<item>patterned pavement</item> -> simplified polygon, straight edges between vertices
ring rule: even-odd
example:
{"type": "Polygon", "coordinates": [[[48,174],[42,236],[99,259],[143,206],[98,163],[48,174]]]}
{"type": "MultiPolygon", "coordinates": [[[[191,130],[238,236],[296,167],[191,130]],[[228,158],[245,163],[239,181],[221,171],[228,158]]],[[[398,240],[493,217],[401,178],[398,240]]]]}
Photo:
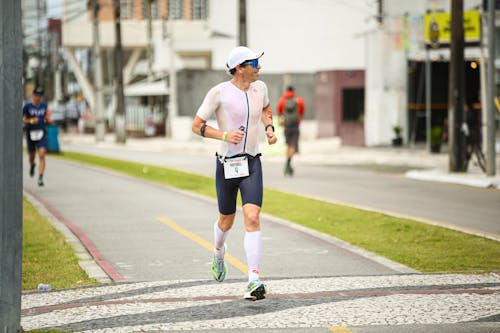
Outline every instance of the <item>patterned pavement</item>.
{"type": "Polygon", "coordinates": [[[242,299],[245,280],[229,280],[222,283],[206,280],[190,280],[108,284],[92,287],[40,293],[35,292],[22,295],[22,326],[24,330],[49,329],[76,332],[132,332],[200,330],[211,332],[216,330],[245,329],[271,330],[276,329],[324,328],[324,332],[351,332],[348,328],[353,326],[443,324],[451,324],[471,322],[496,322],[500,330],[500,275],[492,273],[483,275],[421,274],[394,275],[386,276],[294,278],[270,278],[266,280],[270,296],[263,301],[251,302],[242,299]]]}

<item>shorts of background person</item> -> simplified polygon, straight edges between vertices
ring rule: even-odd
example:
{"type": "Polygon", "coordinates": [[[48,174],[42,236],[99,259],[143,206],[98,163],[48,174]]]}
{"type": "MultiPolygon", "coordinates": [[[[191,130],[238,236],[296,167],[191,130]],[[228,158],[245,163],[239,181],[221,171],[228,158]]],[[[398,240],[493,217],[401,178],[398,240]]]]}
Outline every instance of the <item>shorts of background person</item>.
{"type": "Polygon", "coordinates": [[[295,149],[298,154],[299,150],[299,139],[300,131],[298,126],[296,127],[285,127],[284,131],[286,144],[289,146],[295,146],[296,149],[295,149]]]}
{"type": "Polygon", "coordinates": [[[48,147],[48,142],[46,130],[43,136],[40,140],[36,141],[31,140],[29,136],[29,131],[27,131],[26,136],[27,145],[27,149],[29,153],[35,153],[37,149],[44,148],[46,151],[48,147]]]}

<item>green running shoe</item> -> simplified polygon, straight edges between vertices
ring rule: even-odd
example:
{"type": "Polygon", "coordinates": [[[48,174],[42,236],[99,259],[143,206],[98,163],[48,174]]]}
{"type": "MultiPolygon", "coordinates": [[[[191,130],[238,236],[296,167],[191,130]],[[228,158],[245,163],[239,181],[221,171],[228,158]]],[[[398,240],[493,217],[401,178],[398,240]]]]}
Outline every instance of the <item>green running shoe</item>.
{"type": "Polygon", "coordinates": [[[257,279],[257,280],[250,281],[247,287],[244,297],[246,299],[253,301],[264,299],[265,299],[266,289],[265,285],[257,279]]]}
{"type": "Polygon", "coordinates": [[[221,282],[225,279],[227,271],[227,267],[225,263],[224,259],[219,259],[214,256],[212,267],[212,272],[213,276],[216,281],[221,282]]]}
{"type": "Polygon", "coordinates": [[[41,175],[38,179],[38,186],[42,187],[43,185],[44,187],[44,181],[42,176],[41,175]]]}

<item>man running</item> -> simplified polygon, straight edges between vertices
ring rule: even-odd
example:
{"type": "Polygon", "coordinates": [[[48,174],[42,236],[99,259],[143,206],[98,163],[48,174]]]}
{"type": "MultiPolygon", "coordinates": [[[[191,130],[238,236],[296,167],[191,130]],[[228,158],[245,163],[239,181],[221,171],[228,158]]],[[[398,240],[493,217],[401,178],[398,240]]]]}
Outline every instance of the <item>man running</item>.
{"type": "Polygon", "coordinates": [[[280,122],[284,127],[284,134],[287,147],[286,150],[286,158],[287,158],[284,170],[285,176],[293,176],[294,170],[291,165],[292,159],[295,154],[299,152],[300,124],[305,111],[305,107],[304,100],[300,97],[296,96],[293,86],[289,86],[279,101],[277,107],[277,112],[281,119],[280,122]]]}
{"type": "Polygon", "coordinates": [[[47,123],[51,123],[51,114],[45,102],[42,102],[42,97],[44,93],[43,89],[37,86],[33,91],[31,102],[26,103],[23,107],[23,122],[25,125],[27,146],[30,168],[29,173],[32,178],[35,173],[35,155],[38,148],[39,162],[39,169],[38,186],[44,186],[44,181],[43,177],[45,169],[45,157],[48,145],[47,134],[45,127],[47,123]]]}
{"type": "Polygon", "coordinates": [[[232,79],[219,84],[209,90],[197,112],[192,125],[193,132],[204,137],[221,140],[216,156],[216,189],[218,202],[219,218],[214,224],[214,254],[212,273],[215,280],[221,282],[226,278],[227,267],[224,261],[226,239],[235,219],[237,194],[239,189],[242,199],[245,229],[244,244],[248,268],[248,284],[243,298],[251,300],[265,299],[266,287],[259,279],[262,237],[260,223],[260,214],[263,197],[262,169],[259,150],[259,122],[263,122],[268,144],[274,144],[277,140],[274,131],[272,112],[266,84],[258,79],[260,67],[259,60],[263,53],[257,53],[244,46],[238,46],[230,52],[227,63],[232,79]],[[208,126],[207,122],[215,114],[218,128],[208,126]]]}

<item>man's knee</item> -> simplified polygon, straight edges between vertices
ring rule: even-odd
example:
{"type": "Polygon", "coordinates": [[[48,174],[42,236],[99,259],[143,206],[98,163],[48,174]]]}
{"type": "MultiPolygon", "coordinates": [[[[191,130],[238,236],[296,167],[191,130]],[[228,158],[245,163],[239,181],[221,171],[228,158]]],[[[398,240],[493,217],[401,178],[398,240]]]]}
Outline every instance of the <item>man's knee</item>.
{"type": "Polygon", "coordinates": [[[255,231],[260,230],[260,208],[257,206],[253,207],[253,204],[252,207],[246,207],[246,209],[244,209],[245,217],[245,226],[247,231],[255,231]]]}
{"type": "Polygon", "coordinates": [[[220,229],[224,232],[228,231],[232,226],[234,222],[235,216],[235,214],[225,215],[220,213],[218,225],[220,229]]]}

